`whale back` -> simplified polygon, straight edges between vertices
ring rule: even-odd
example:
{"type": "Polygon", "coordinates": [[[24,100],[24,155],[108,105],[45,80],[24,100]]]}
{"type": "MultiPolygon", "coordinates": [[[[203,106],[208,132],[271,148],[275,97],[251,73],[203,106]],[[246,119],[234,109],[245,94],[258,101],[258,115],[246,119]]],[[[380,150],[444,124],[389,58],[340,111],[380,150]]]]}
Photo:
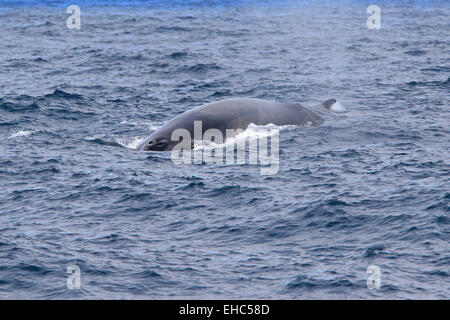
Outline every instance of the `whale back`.
{"type": "Polygon", "coordinates": [[[143,150],[171,150],[176,142],[171,142],[172,133],[177,129],[185,129],[189,131],[193,139],[195,137],[194,130],[194,125],[195,121],[201,121],[202,130],[202,134],[209,129],[217,129],[221,131],[224,137],[226,137],[226,130],[231,129],[235,130],[239,129],[244,130],[252,123],[256,125],[265,125],[272,124],[280,126],[287,125],[318,125],[324,121],[323,116],[330,112],[329,110],[336,100],[330,99],[317,106],[305,107],[299,104],[292,104],[265,100],[261,99],[243,98],[233,98],[210,103],[189,110],[175,117],[165,125],[156,131],[148,138],[142,142],[138,149],[143,150]],[[149,144],[153,144],[156,149],[149,148],[149,144]],[[167,145],[162,146],[162,141],[166,142],[167,145]],[[156,147],[159,142],[160,147],[156,147]]]}

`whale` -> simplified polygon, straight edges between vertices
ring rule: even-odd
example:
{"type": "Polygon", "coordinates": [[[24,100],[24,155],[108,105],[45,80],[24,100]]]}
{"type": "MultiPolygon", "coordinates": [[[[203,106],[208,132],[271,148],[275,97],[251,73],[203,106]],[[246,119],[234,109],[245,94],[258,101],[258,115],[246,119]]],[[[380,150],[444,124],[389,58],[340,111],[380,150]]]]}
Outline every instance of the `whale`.
{"type": "MultiPolygon", "coordinates": [[[[296,103],[286,103],[253,98],[230,98],[206,104],[189,110],[178,115],[157,130],[144,140],[137,146],[137,150],[146,151],[171,151],[180,141],[177,139],[172,139],[172,134],[178,129],[185,129],[194,137],[194,123],[201,121],[202,138],[204,133],[209,129],[217,129],[225,136],[227,130],[231,129],[244,131],[251,124],[262,126],[271,124],[279,126],[288,125],[296,125],[303,126],[307,125],[316,126],[322,123],[329,112],[341,110],[342,106],[334,99],[329,99],[318,105],[306,106],[296,103]]],[[[195,147],[192,141],[191,148],[195,147]]]]}

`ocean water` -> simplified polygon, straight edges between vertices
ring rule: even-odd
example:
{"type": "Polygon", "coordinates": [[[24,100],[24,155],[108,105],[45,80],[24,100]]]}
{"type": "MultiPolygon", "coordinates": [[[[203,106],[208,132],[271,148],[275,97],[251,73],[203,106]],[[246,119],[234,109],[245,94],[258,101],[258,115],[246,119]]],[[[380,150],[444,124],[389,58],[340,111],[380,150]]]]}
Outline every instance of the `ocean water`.
{"type": "Polygon", "coordinates": [[[0,299],[32,299],[225,299],[450,299],[450,165],[450,6],[448,1],[381,1],[381,30],[366,27],[368,1],[173,1],[71,2],[70,1],[0,1],[0,299]],[[275,175],[261,175],[259,165],[174,165],[168,152],[139,152],[134,149],[140,141],[177,114],[202,104],[232,97],[250,97],[311,105],[333,97],[346,107],[345,113],[333,114],[320,126],[280,128],[280,169],[275,175]],[[81,9],[81,30],[70,30],[66,26],[68,4],[78,4],[81,9]],[[80,268],[80,290],[67,288],[68,266],[80,268]],[[367,286],[369,266],[380,268],[380,288],[371,290],[367,286]]]}

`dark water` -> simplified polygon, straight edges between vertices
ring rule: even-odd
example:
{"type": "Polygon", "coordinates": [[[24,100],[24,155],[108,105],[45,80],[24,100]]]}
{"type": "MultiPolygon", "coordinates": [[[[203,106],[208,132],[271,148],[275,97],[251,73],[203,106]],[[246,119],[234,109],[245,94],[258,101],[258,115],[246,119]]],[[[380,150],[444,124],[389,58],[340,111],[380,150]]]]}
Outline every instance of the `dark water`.
{"type": "Polygon", "coordinates": [[[79,1],[82,14],[81,31],[66,28],[66,2],[4,1],[0,11],[0,180],[0,298],[342,298],[450,298],[450,175],[449,158],[450,128],[450,7],[448,1],[381,2],[381,30],[368,30],[366,25],[368,1],[288,3],[225,2],[201,1],[162,3],[123,2],[116,6],[90,6],[89,1],[79,1]],[[195,106],[230,97],[250,97],[310,104],[336,97],[348,111],[333,116],[320,126],[283,129],[280,134],[280,170],[276,175],[262,176],[257,165],[173,165],[169,153],[143,153],[132,149],[138,142],[173,116],[195,106]],[[68,265],[78,265],[81,271],[81,290],[69,290],[66,286],[68,265]],[[381,289],[367,289],[367,269],[371,264],[381,268],[381,289]]]}

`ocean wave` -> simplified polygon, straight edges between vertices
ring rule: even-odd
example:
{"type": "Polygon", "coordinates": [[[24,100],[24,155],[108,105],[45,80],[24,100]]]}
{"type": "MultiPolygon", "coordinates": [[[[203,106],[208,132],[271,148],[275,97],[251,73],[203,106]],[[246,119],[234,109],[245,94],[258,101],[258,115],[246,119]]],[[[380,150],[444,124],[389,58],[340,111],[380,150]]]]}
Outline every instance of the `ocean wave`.
{"type": "Polygon", "coordinates": [[[297,276],[295,280],[287,284],[286,287],[289,290],[304,290],[327,289],[332,289],[344,287],[351,287],[355,289],[358,287],[364,287],[364,285],[360,283],[354,283],[347,279],[343,278],[336,278],[336,276],[333,272],[329,272],[329,278],[323,278],[315,276],[309,276],[301,275],[297,276]]]}
{"type": "Polygon", "coordinates": [[[65,91],[60,88],[56,88],[52,93],[48,94],[47,94],[43,97],[50,98],[54,98],[73,99],[78,100],[83,99],[83,96],[79,94],[74,93],[70,93],[65,91]]]}
{"type": "Polygon", "coordinates": [[[40,132],[40,130],[30,129],[17,129],[8,136],[8,139],[16,138],[20,137],[24,137],[40,132]]]}
{"type": "Polygon", "coordinates": [[[34,102],[30,103],[16,102],[7,101],[6,99],[0,98],[0,109],[10,112],[32,112],[36,111],[40,109],[38,103],[34,102]]]}
{"type": "Polygon", "coordinates": [[[139,145],[144,139],[142,138],[136,137],[132,137],[134,138],[116,138],[116,142],[121,145],[127,148],[132,149],[136,149],[139,145]]]}
{"type": "Polygon", "coordinates": [[[85,138],[85,140],[91,143],[107,146],[120,147],[124,147],[124,145],[116,141],[113,141],[105,139],[101,137],[91,136],[89,136],[85,138]]]}
{"type": "Polygon", "coordinates": [[[221,69],[221,67],[216,64],[212,63],[208,64],[203,63],[199,63],[194,65],[189,66],[185,66],[178,68],[177,72],[199,73],[205,73],[211,71],[216,71],[221,69]]]}
{"type": "Polygon", "coordinates": [[[144,126],[148,128],[149,130],[154,131],[160,128],[163,124],[163,122],[148,121],[136,120],[123,120],[119,123],[123,125],[136,126],[144,126]]]}

